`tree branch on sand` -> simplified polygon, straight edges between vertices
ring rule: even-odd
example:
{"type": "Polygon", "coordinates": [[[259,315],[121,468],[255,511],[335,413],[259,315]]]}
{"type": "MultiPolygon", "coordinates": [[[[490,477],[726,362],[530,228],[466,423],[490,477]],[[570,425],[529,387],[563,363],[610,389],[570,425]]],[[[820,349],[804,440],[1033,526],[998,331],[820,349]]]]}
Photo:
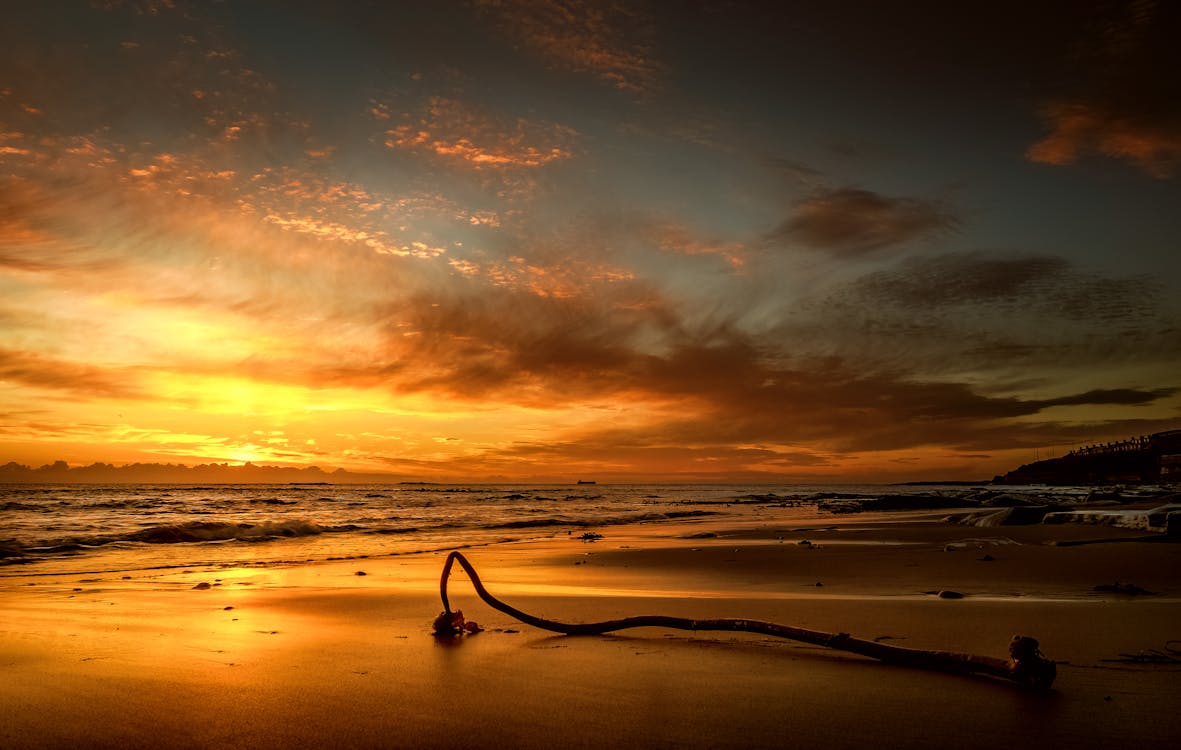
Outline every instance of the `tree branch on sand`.
{"type": "Polygon", "coordinates": [[[693,631],[739,631],[779,637],[857,654],[898,665],[963,674],[981,674],[1008,680],[1033,689],[1048,690],[1056,677],[1056,664],[1041,653],[1037,639],[1016,634],[1009,643],[1009,659],[934,650],[911,649],[852,637],[846,633],[830,633],[750,619],[709,619],[699,620],[659,615],[645,615],[593,623],[565,623],[530,615],[494,597],[487,591],[471,563],[459,551],[452,551],[446,559],[441,575],[440,592],[444,610],[433,622],[436,636],[454,636],[480,631],[479,625],[464,619],[461,611],[451,611],[447,587],[453,565],[456,561],[468,574],[478,596],[491,607],[524,623],[544,630],[570,635],[592,635],[639,627],[657,627],[693,631]]]}

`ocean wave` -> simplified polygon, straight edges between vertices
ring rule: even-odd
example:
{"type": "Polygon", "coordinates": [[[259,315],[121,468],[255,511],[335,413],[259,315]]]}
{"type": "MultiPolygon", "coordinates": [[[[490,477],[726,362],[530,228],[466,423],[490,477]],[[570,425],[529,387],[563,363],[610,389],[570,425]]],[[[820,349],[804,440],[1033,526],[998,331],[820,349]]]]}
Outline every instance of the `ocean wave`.
{"type": "Polygon", "coordinates": [[[215,543],[232,541],[247,542],[261,542],[284,538],[308,537],[326,533],[358,531],[363,528],[352,524],[326,526],[303,520],[286,520],[277,522],[250,523],[242,522],[196,521],[177,524],[156,525],[128,533],[73,537],[39,542],[23,546],[16,542],[0,543],[0,559],[19,557],[29,554],[39,555],[72,552],[108,546],[116,546],[130,543],[153,544],[215,543]]]}
{"type": "Polygon", "coordinates": [[[151,544],[172,544],[180,542],[203,542],[226,541],[233,539],[241,541],[253,541],[285,536],[311,536],[324,533],[326,529],[310,521],[288,521],[257,523],[233,523],[221,521],[191,521],[187,523],[169,523],[144,529],[112,541],[145,542],[151,544]]]}

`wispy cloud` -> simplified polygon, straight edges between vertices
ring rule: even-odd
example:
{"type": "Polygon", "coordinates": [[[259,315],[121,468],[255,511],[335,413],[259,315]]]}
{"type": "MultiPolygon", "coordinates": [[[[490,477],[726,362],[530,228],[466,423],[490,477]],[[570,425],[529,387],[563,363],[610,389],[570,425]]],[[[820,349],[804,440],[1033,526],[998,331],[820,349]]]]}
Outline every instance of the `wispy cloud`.
{"type": "Polygon", "coordinates": [[[677,224],[665,223],[650,224],[641,228],[641,232],[655,244],[662,251],[679,255],[694,256],[717,256],[736,269],[741,269],[745,264],[750,251],[745,243],[733,240],[714,240],[702,238],[688,228],[677,224]]]}
{"type": "Polygon", "coordinates": [[[655,89],[663,69],[651,50],[652,23],[636,3],[600,2],[593,0],[476,0],[476,6],[494,18],[502,32],[555,68],[594,76],[625,92],[640,95],[649,93],[655,89]]]}
{"type": "Polygon", "coordinates": [[[137,385],[134,373],[126,368],[112,368],[54,358],[40,353],[10,349],[0,349],[0,380],[54,393],[55,397],[82,400],[94,398],[132,399],[146,396],[137,385]]]}

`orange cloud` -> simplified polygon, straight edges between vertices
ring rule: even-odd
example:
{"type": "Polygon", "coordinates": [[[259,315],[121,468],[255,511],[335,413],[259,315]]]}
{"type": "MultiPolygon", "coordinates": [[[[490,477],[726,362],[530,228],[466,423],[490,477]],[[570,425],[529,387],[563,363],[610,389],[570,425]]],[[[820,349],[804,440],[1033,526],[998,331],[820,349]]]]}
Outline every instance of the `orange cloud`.
{"type": "Polygon", "coordinates": [[[632,281],[636,278],[634,272],[604,264],[595,264],[571,259],[552,265],[529,261],[521,257],[514,256],[505,260],[480,263],[469,260],[453,259],[448,264],[463,276],[485,278],[492,286],[528,291],[537,296],[559,299],[571,299],[593,294],[592,290],[604,284],[622,283],[632,281]]]}
{"type": "Polygon", "coordinates": [[[1121,116],[1094,105],[1078,102],[1056,102],[1043,108],[1042,116],[1051,132],[1027,150],[1026,157],[1032,162],[1060,166],[1072,164],[1090,153],[1128,161],[1154,177],[1164,179],[1172,177],[1181,163],[1181,122],[1167,123],[1152,123],[1121,116]]]}
{"type": "Polygon", "coordinates": [[[114,398],[121,399],[140,398],[146,395],[134,384],[134,378],[126,368],[110,368],[58,359],[33,352],[0,348],[0,381],[54,392],[71,399],[114,398]]]}
{"type": "Polygon", "coordinates": [[[499,119],[480,113],[456,100],[442,97],[431,97],[422,113],[405,115],[406,122],[386,131],[385,144],[388,148],[430,152],[440,156],[462,161],[475,168],[532,168],[573,156],[570,144],[575,135],[572,129],[550,123],[528,121],[523,119],[499,119]]]}
{"type": "Polygon", "coordinates": [[[739,269],[746,264],[747,247],[741,242],[707,241],[697,238],[685,227],[667,223],[649,227],[646,231],[652,241],[663,251],[682,255],[711,255],[720,257],[733,268],[739,269]]]}
{"type": "Polygon", "coordinates": [[[23,134],[19,132],[6,132],[0,131],[0,159],[5,156],[27,156],[31,154],[31,150],[21,145],[13,145],[23,142],[24,138],[23,134]]]}
{"type": "Polygon", "coordinates": [[[1144,0],[1096,7],[1082,39],[1072,47],[1073,54],[1069,60],[1071,88],[1044,102],[1039,114],[1050,132],[1027,149],[1025,156],[1032,162],[1059,166],[1073,164],[1083,158],[1094,155],[1123,160],[1158,179],[1173,178],[1181,164],[1181,103],[1174,73],[1181,65],[1181,52],[1176,40],[1178,15],[1175,3],[1144,0]]]}

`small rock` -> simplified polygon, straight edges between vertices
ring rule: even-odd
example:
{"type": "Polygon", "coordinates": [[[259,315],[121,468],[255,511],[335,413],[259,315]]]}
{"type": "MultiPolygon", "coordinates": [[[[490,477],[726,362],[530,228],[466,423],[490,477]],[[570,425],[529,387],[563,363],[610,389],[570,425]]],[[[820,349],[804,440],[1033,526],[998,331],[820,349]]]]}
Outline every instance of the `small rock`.
{"type": "Polygon", "coordinates": [[[234,607],[232,606],[225,606],[223,609],[223,611],[229,611],[234,609],[234,607]]]}
{"type": "Polygon", "coordinates": [[[208,590],[212,588],[211,584],[207,582],[201,582],[192,587],[192,590],[208,590]]]}
{"type": "Polygon", "coordinates": [[[942,599],[960,599],[964,598],[964,594],[956,591],[948,590],[942,590],[938,592],[937,596],[942,599]]]}
{"type": "Polygon", "coordinates": [[[1102,592],[1122,594],[1130,596],[1150,596],[1156,593],[1145,589],[1134,584],[1117,582],[1113,584],[1104,584],[1095,586],[1093,590],[1097,592],[1102,592]]]}
{"type": "Polygon", "coordinates": [[[359,576],[366,576],[367,574],[366,572],[362,570],[363,571],[356,571],[354,575],[359,576]]]}

